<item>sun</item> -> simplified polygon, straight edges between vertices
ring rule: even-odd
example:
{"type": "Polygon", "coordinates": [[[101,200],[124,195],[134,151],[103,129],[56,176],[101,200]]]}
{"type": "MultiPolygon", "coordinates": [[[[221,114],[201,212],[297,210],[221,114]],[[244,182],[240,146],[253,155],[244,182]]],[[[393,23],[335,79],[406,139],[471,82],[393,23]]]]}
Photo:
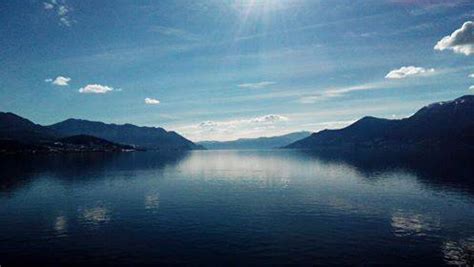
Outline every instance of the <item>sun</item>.
{"type": "Polygon", "coordinates": [[[295,2],[295,0],[235,0],[234,4],[234,8],[235,7],[239,10],[245,11],[245,13],[266,13],[272,11],[284,9],[289,6],[292,2],[295,2]]]}
{"type": "Polygon", "coordinates": [[[242,28],[249,24],[262,23],[267,26],[271,24],[273,20],[282,20],[287,14],[291,8],[305,0],[234,0],[232,6],[236,10],[240,17],[242,28]]]}

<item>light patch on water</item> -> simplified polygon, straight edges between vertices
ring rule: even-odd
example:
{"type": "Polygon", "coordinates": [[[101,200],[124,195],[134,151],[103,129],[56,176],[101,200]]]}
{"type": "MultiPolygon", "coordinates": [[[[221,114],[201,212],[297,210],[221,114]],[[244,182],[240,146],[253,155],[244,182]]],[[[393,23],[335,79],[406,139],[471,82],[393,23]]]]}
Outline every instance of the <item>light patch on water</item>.
{"type": "Polygon", "coordinates": [[[147,195],[146,194],[144,203],[145,207],[146,210],[150,210],[154,211],[158,210],[160,201],[158,192],[154,194],[147,195]]]}
{"type": "Polygon", "coordinates": [[[442,251],[444,255],[444,259],[447,264],[457,266],[474,266],[474,237],[458,241],[449,241],[445,242],[442,246],[442,251]]]}
{"type": "Polygon", "coordinates": [[[96,225],[105,223],[109,222],[111,217],[110,210],[102,206],[96,206],[98,207],[84,209],[79,211],[80,213],[81,218],[87,223],[96,225]]]}
{"type": "Polygon", "coordinates": [[[326,200],[325,204],[331,208],[345,213],[353,213],[367,215],[371,215],[379,213],[380,211],[374,204],[361,201],[353,200],[335,196],[331,196],[326,200]]]}
{"type": "Polygon", "coordinates": [[[67,220],[65,216],[60,216],[56,217],[53,228],[58,236],[66,236],[67,230],[67,220]]]}
{"type": "Polygon", "coordinates": [[[416,213],[409,213],[400,211],[396,211],[392,216],[391,220],[391,227],[392,225],[394,235],[398,237],[415,236],[425,236],[431,233],[440,229],[440,219],[428,215],[416,213]]]}

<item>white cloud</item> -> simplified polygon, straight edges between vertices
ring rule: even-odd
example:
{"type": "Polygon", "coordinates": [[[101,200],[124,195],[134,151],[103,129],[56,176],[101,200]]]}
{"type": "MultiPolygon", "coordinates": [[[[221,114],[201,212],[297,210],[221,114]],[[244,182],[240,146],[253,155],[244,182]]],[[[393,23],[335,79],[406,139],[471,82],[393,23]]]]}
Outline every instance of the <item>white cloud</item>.
{"type": "Polygon", "coordinates": [[[181,128],[181,130],[198,139],[208,139],[227,140],[245,136],[259,136],[268,135],[269,132],[275,132],[278,127],[285,127],[286,123],[290,118],[281,115],[271,114],[250,118],[225,120],[223,121],[204,121],[200,123],[186,126],[181,128]]]}
{"type": "Polygon", "coordinates": [[[239,84],[238,87],[242,88],[255,89],[259,89],[263,88],[276,84],[275,82],[267,81],[261,81],[263,82],[251,83],[247,83],[239,84]]]}
{"type": "Polygon", "coordinates": [[[473,73],[468,76],[468,77],[473,78],[474,78],[474,73],[473,73]]]}
{"type": "Polygon", "coordinates": [[[262,116],[253,118],[235,120],[221,121],[203,121],[196,126],[199,128],[213,128],[218,127],[231,128],[244,125],[248,125],[250,126],[258,124],[265,124],[267,125],[290,120],[289,118],[281,115],[273,114],[270,114],[262,116]]]}
{"type": "Polygon", "coordinates": [[[281,121],[287,121],[288,119],[287,117],[279,115],[273,114],[263,116],[254,118],[250,120],[253,123],[273,123],[281,121]]]}
{"type": "Polygon", "coordinates": [[[156,105],[160,104],[160,101],[156,99],[152,98],[147,98],[149,97],[145,98],[144,102],[146,103],[144,104],[151,105],[156,105]]]}
{"type": "Polygon", "coordinates": [[[54,8],[54,5],[50,3],[46,2],[43,3],[44,9],[49,10],[54,8]]]}
{"type": "Polygon", "coordinates": [[[58,6],[57,14],[60,16],[64,16],[67,15],[68,11],[69,13],[69,9],[68,7],[64,5],[59,5],[61,6],[58,6]]]}
{"type": "Polygon", "coordinates": [[[59,86],[68,86],[70,81],[71,81],[71,78],[62,76],[58,76],[52,83],[59,86]]]}
{"type": "Polygon", "coordinates": [[[403,66],[403,67],[391,71],[384,77],[387,79],[402,79],[414,76],[425,76],[429,74],[435,73],[435,69],[431,68],[432,69],[426,69],[422,67],[408,66],[403,66]]]}
{"type": "Polygon", "coordinates": [[[199,123],[198,127],[201,128],[207,128],[214,127],[218,125],[218,123],[214,121],[204,121],[200,123],[199,123]]]}
{"type": "Polygon", "coordinates": [[[90,84],[83,87],[78,90],[80,91],[78,92],[83,93],[90,94],[88,93],[95,94],[104,94],[110,92],[114,90],[114,88],[107,86],[96,84],[90,84]]]}
{"type": "Polygon", "coordinates": [[[70,27],[72,25],[72,21],[70,20],[66,17],[61,17],[60,19],[60,23],[65,26],[70,27]]]}
{"type": "Polygon", "coordinates": [[[474,21],[466,21],[460,29],[455,30],[452,34],[444,37],[435,45],[434,49],[439,51],[450,50],[455,51],[453,52],[468,55],[474,55],[474,21]]]}
{"type": "Polygon", "coordinates": [[[469,88],[469,90],[474,90],[474,85],[471,85],[469,88]]]}
{"type": "Polygon", "coordinates": [[[69,27],[71,26],[74,21],[69,16],[72,9],[71,7],[67,5],[65,0],[49,0],[51,1],[43,2],[43,8],[48,11],[54,12],[59,19],[59,23],[64,26],[69,27]]]}
{"type": "Polygon", "coordinates": [[[71,81],[71,78],[62,76],[58,76],[54,79],[48,78],[44,80],[45,82],[55,84],[53,85],[62,86],[68,86],[70,81],[71,81]]]}

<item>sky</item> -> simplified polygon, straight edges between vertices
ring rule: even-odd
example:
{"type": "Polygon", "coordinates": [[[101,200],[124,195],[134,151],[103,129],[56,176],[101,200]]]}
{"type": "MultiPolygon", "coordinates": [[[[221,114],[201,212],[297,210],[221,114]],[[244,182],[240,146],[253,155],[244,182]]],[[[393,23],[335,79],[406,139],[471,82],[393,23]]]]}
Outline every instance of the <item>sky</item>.
{"type": "Polygon", "coordinates": [[[279,135],[302,130],[314,131],[343,127],[366,115],[397,119],[409,116],[423,106],[433,102],[450,100],[474,92],[474,0],[466,0],[191,0],[157,1],[129,0],[105,1],[83,0],[2,0],[0,7],[0,111],[12,112],[46,126],[69,118],[78,118],[117,124],[130,123],[142,126],[156,126],[175,131],[194,141],[223,140],[279,135]]]}

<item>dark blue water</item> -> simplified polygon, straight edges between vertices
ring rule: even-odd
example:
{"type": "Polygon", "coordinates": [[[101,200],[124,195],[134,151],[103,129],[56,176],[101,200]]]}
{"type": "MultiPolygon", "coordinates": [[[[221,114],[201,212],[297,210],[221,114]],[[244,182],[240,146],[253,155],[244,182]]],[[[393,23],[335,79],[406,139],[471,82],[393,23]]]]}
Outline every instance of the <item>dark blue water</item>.
{"type": "Polygon", "coordinates": [[[377,264],[400,265],[471,265],[474,259],[474,171],[470,160],[423,159],[381,155],[318,155],[303,151],[200,151],[174,154],[153,152],[110,154],[45,155],[1,157],[0,202],[0,266],[74,264],[86,266],[92,264],[199,264],[212,265],[235,264],[373,265],[377,264]]]}

